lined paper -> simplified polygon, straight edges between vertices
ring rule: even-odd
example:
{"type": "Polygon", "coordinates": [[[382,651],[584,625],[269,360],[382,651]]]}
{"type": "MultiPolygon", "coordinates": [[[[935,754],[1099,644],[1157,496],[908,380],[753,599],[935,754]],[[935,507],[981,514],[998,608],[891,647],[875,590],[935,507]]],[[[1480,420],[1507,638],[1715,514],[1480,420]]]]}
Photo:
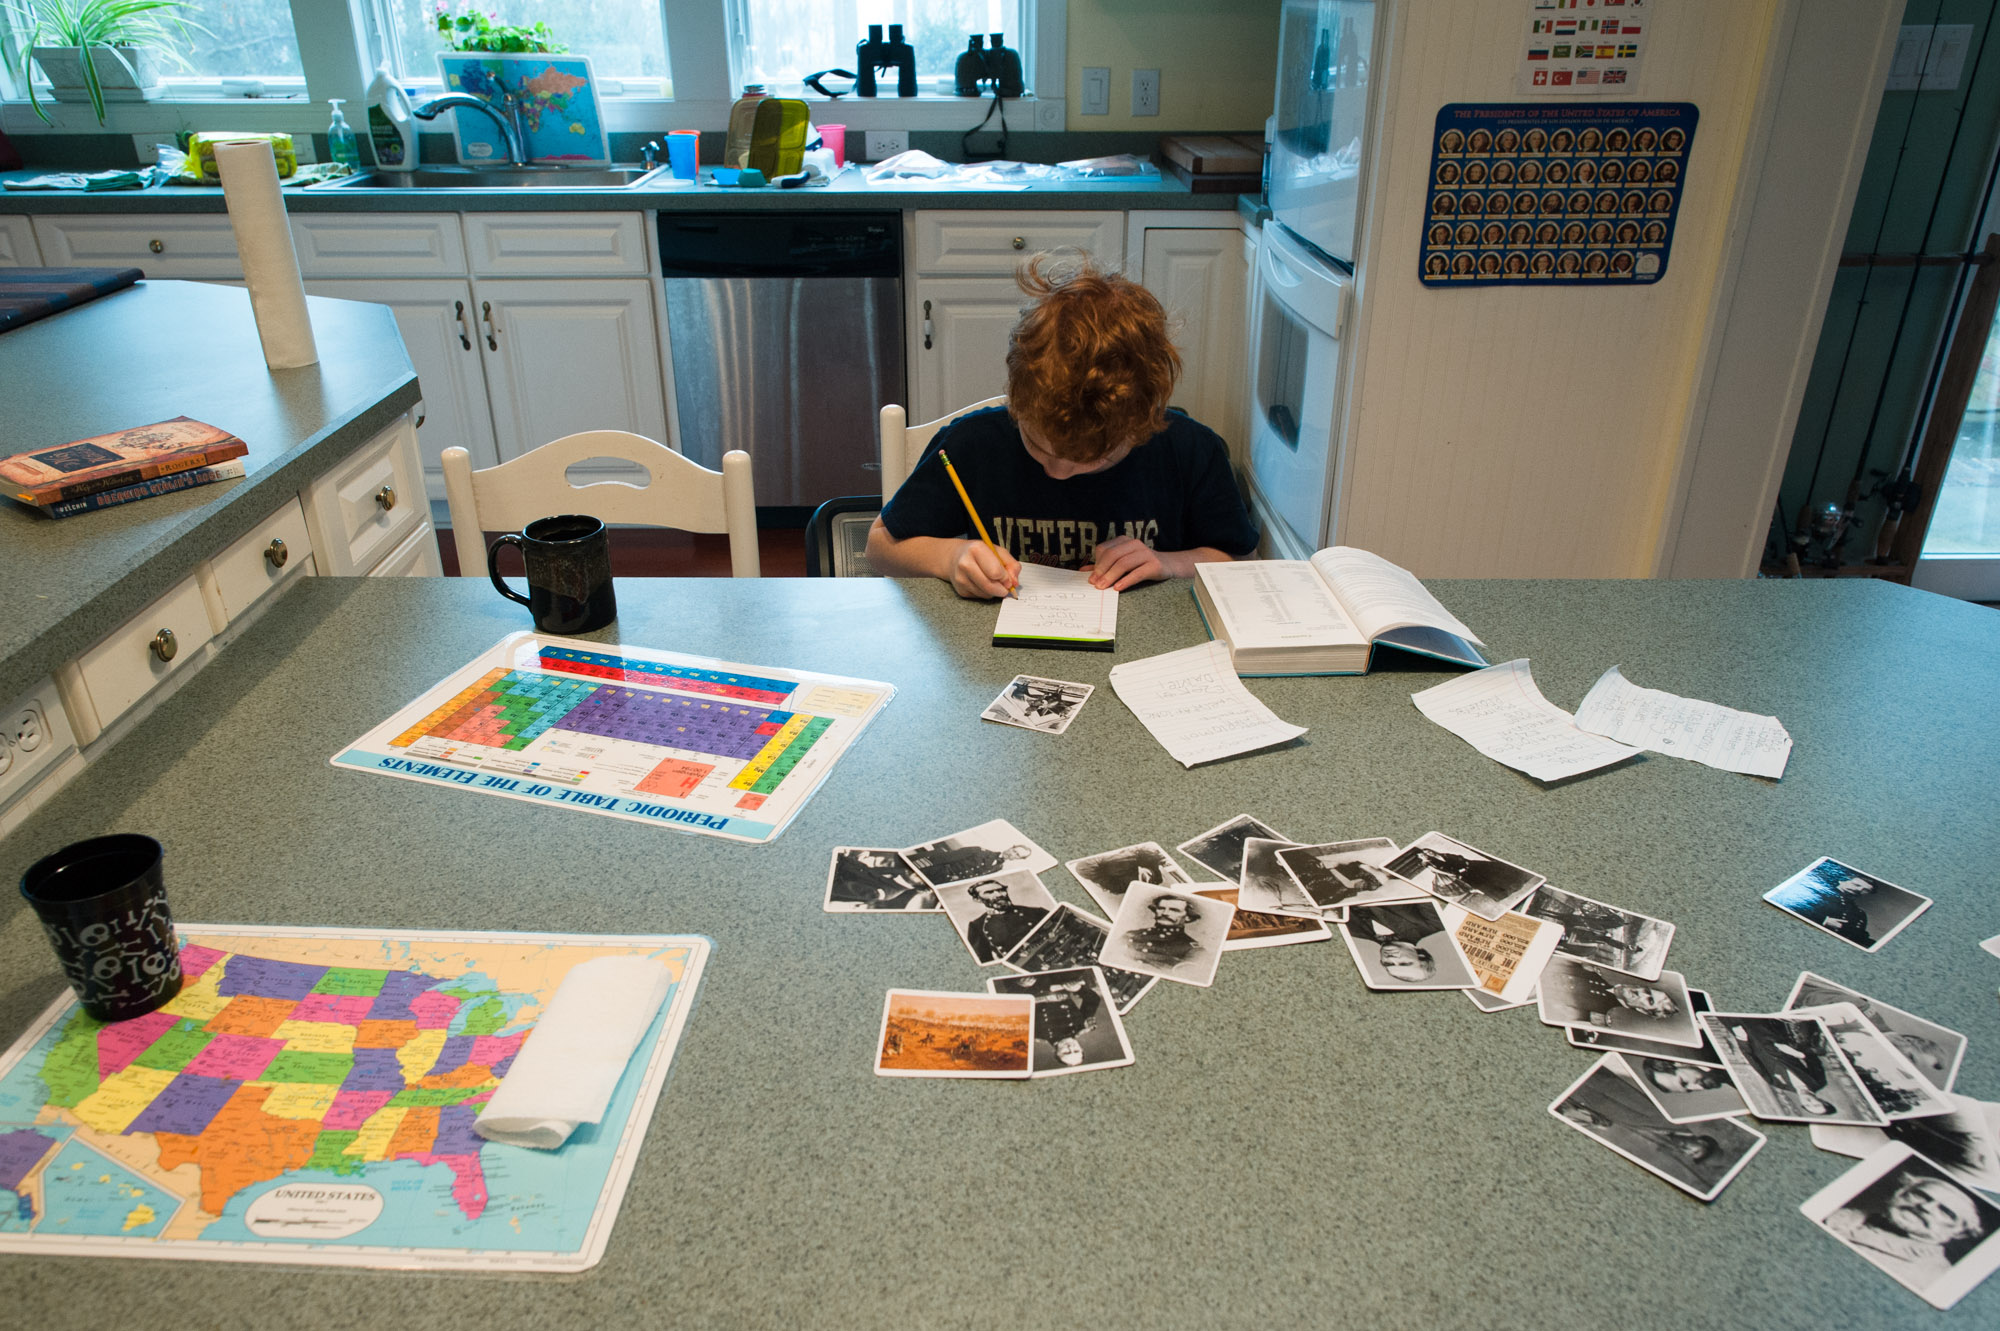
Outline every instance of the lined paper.
{"type": "Polygon", "coordinates": [[[1632,685],[1615,665],[1598,678],[1576,713],[1576,724],[1586,731],[1664,754],[1726,770],[1775,779],[1782,777],[1792,749],[1792,739],[1777,718],[1632,685]]]}
{"type": "Polygon", "coordinates": [[[1089,573],[1022,563],[1018,573],[1018,597],[1002,598],[993,636],[1039,640],[1109,641],[1115,639],[1119,592],[1091,586],[1089,573]]]}
{"type": "Polygon", "coordinates": [[[1466,740],[1485,755],[1545,783],[1563,780],[1631,758],[1643,750],[1581,730],[1572,715],[1548,702],[1535,686],[1527,659],[1519,659],[1468,674],[1412,696],[1413,703],[1432,721],[1466,740]]]}
{"type": "Polygon", "coordinates": [[[1187,767],[1284,743],[1306,733],[1306,728],[1282,721],[1246,689],[1232,667],[1228,646],[1219,640],[1112,667],[1109,680],[1117,695],[1177,761],[1187,767]]]}

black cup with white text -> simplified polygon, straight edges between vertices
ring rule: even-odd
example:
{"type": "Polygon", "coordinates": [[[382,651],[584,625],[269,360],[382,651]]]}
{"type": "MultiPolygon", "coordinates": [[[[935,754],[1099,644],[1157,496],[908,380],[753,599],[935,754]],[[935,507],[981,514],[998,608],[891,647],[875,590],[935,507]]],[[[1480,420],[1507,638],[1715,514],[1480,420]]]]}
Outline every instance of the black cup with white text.
{"type": "Polygon", "coordinates": [[[520,534],[504,533],[489,547],[488,570],[493,585],[503,595],[530,608],[537,629],[552,634],[577,634],[601,628],[617,619],[607,532],[601,520],[584,514],[546,517],[527,524],[520,534]],[[529,593],[524,597],[509,587],[498,572],[499,550],[511,544],[522,553],[529,593]]]}
{"type": "Polygon", "coordinates": [[[123,1021],[157,1010],[178,995],[183,980],[179,948],[164,892],[161,843],[148,836],[120,833],[75,843],[37,861],[22,875],[21,892],[34,910],[85,1013],[101,1022],[123,1021]]]}

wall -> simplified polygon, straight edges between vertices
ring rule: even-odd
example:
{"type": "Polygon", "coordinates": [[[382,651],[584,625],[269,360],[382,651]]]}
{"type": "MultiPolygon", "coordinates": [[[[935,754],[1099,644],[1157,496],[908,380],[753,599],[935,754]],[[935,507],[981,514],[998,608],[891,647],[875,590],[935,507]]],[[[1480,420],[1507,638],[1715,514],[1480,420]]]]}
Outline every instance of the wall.
{"type": "Polygon", "coordinates": [[[1069,0],[1068,45],[1067,128],[1072,131],[1136,130],[1163,133],[1191,131],[1260,131],[1274,104],[1279,0],[1069,0]],[[1081,116],[1081,69],[1101,65],[1113,70],[1109,116],[1081,116]],[[1160,116],[1131,117],[1131,70],[1136,67],[1161,70],[1160,116]]]}

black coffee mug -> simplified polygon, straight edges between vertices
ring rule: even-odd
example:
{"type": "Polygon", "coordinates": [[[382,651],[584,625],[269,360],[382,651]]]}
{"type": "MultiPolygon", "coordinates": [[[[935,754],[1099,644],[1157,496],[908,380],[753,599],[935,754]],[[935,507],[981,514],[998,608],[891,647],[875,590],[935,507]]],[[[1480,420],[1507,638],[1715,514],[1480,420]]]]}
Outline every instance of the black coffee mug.
{"type": "Polygon", "coordinates": [[[489,548],[488,569],[492,583],[503,596],[529,607],[538,630],[554,634],[574,634],[599,629],[613,622],[617,616],[609,556],[608,533],[600,520],[584,514],[546,517],[527,524],[521,534],[501,534],[489,548]],[[513,591],[502,578],[496,565],[500,549],[508,544],[521,549],[529,591],[526,598],[513,591]]]}
{"type": "Polygon", "coordinates": [[[38,861],[25,872],[19,888],[35,912],[85,1013],[101,1022],[122,1021],[152,1012],[173,999],[183,986],[180,953],[163,887],[161,843],[148,836],[123,833],[77,842],[38,861]]]}

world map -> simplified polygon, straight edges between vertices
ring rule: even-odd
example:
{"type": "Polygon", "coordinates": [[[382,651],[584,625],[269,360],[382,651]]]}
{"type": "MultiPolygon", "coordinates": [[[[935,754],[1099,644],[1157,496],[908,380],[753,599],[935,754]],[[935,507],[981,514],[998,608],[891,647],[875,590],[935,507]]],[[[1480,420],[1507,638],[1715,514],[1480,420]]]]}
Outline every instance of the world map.
{"type": "MultiPolygon", "coordinates": [[[[447,53],[439,56],[447,91],[470,93],[498,106],[513,98],[528,159],[537,162],[580,162],[608,160],[608,149],[587,58],[579,56],[474,55],[447,53]]],[[[492,161],[505,154],[496,129],[485,116],[470,113],[454,116],[462,161],[492,161]]]]}
{"type": "Polygon", "coordinates": [[[272,930],[241,936],[190,935],[182,943],[183,990],[156,1013],[107,1025],[68,1005],[0,1063],[0,1250],[31,1251],[45,1242],[188,1246],[224,1256],[233,1244],[281,1245],[346,1246],[353,1261],[390,1251],[505,1252],[575,1261],[604,1238],[597,1230],[607,1193],[612,1214],[631,1162],[619,1150],[635,1105],[657,1093],[706,940],[574,938],[530,935],[407,936],[272,930]],[[472,1128],[564,974],[583,959],[634,953],[659,956],[677,982],[602,1124],[584,1129],[557,1153],[494,1145],[472,1128]],[[284,1204],[293,1194],[350,1203],[348,1219],[284,1204]]]}

